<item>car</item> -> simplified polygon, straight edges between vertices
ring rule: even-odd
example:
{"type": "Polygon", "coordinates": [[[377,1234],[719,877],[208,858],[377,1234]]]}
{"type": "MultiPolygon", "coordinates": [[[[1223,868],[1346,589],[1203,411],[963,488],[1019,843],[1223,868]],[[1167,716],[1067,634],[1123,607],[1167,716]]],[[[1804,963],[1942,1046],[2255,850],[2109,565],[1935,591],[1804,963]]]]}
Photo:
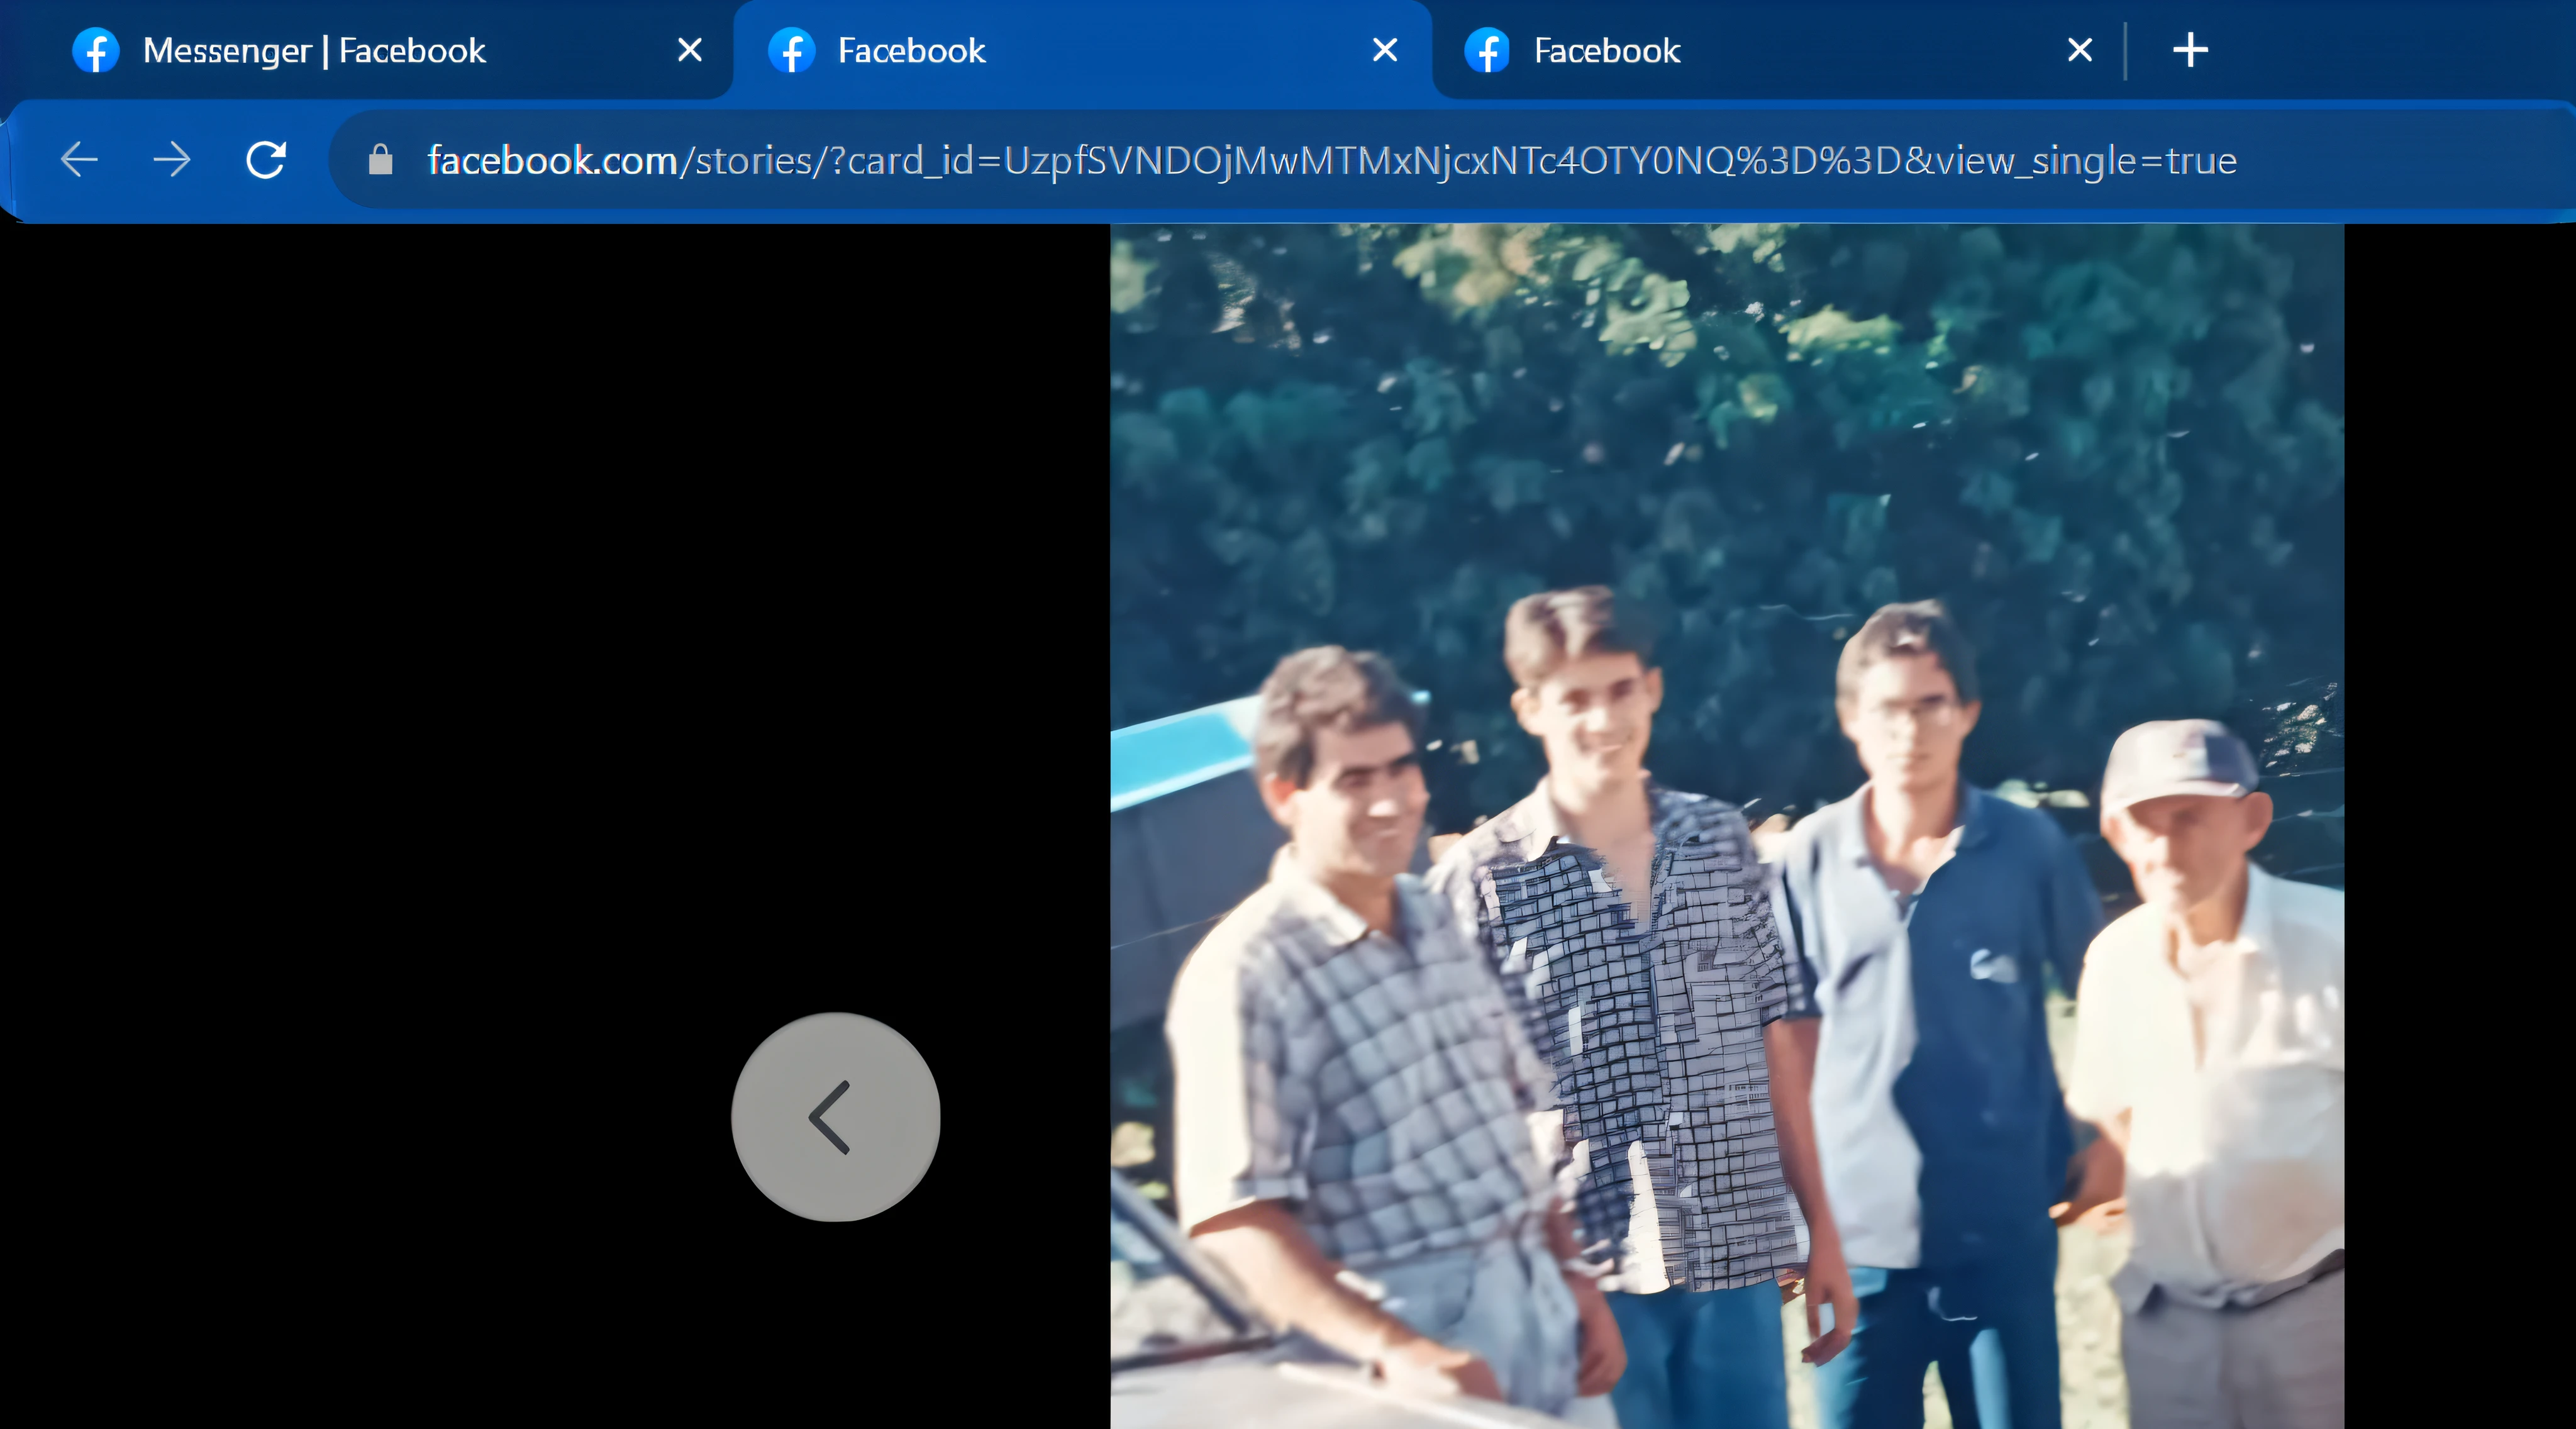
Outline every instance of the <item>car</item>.
{"type": "Polygon", "coordinates": [[[1471,1398],[1429,1399],[1399,1394],[1375,1379],[1368,1368],[1266,1320],[1222,1268],[1192,1247],[1165,1215],[1113,1170],[1112,1187],[1112,1429],[1462,1429],[1564,1429],[1566,1421],[1533,1411],[1471,1398]]]}

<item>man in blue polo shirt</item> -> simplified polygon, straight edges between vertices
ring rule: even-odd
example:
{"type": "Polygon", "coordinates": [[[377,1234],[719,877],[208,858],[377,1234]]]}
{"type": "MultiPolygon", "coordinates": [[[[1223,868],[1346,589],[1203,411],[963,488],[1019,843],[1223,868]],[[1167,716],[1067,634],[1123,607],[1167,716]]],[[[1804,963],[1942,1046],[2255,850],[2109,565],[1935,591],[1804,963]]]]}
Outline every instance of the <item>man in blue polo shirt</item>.
{"type": "Polygon", "coordinates": [[[2057,1239],[2049,1208],[2064,1199],[2073,1138],[2045,1036],[2044,981],[2075,989],[2086,947],[2100,926],[2100,904],[2073,846],[2047,818],[1960,782],[1960,751],[1981,710],[1971,650],[1937,602],[1884,606],[1848,642],[1837,669],[1836,712],[1870,779],[1857,793],[1803,820],[1783,844],[1780,867],[1797,988],[1790,1011],[1794,1055],[1773,1065],[1786,1087],[1807,1083],[1824,1178],[1860,1307],[1849,1348],[1817,1371],[1819,1406],[1832,1429],[1920,1426],[1926,1368],[1938,1361],[1957,1424],[2056,1429],[2061,1420],[2054,1292],[2057,1239]]]}

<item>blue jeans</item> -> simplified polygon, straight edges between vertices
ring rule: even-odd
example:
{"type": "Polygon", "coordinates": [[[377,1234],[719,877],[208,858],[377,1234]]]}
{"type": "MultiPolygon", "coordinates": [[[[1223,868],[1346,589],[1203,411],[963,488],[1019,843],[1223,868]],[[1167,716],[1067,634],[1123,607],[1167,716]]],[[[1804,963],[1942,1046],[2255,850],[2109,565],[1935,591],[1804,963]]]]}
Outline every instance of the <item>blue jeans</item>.
{"type": "Polygon", "coordinates": [[[1610,1395],[1621,1429],[1787,1429],[1786,1378],[1779,1288],[1768,1281],[1737,1289],[1710,1291],[1671,1289],[1652,1294],[1607,1293],[1606,1298],[1621,1331],[1628,1366],[1610,1395]]]}
{"type": "Polygon", "coordinates": [[[2060,1429],[2061,1409],[2055,1297],[2056,1243],[2052,1225],[2043,1250],[2035,1234],[2031,1245],[1961,1270],[1852,1268],[1859,1302],[1858,1326],[1847,1348],[1815,1372],[1820,1416],[1827,1429],[1921,1429],[1926,1368],[1937,1362],[1956,1429],[2060,1429]]]}

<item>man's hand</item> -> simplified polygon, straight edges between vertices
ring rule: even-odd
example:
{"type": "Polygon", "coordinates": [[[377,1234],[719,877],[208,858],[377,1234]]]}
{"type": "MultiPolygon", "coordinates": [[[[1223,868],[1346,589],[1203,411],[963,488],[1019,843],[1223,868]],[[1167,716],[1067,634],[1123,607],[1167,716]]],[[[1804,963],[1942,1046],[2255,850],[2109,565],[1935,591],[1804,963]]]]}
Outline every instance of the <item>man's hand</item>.
{"type": "Polygon", "coordinates": [[[1578,1395],[1589,1397],[1608,1393],[1623,1375],[1627,1359],[1622,1336],[1602,1290],[1589,1276],[1568,1272],[1564,1278],[1577,1303],[1579,1319],[1578,1395]]]}
{"type": "Polygon", "coordinates": [[[1505,1398],[1490,1366],[1475,1354],[1421,1337],[1389,1350],[1377,1360],[1377,1367],[1391,1388],[1407,1393],[1434,1398],[1464,1396],[1501,1402],[1505,1398]]]}
{"type": "Polygon", "coordinates": [[[1802,1361],[1812,1366],[1821,1366],[1840,1352],[1848,1343],[1859,1316],[1850,1274],[1838,1245],[1830,1241],[1812,1245],[1803,1285],[1808,1294],[1806,1314],[1810,1344],[1800,1351],[1802,1361]],[[1835,1327],[1828,1333],[1822,1330],[1819,1304],[1831,1305],[1835,1327]]]}
{"type": "Polygon", "coordinates": [[[2125,1163],[2119,1148],[2107,1135],[2094,1140],[2071,1164],[2081,1173],[2072,1200],[2050,1207],[2051,1219],[2061,1227],[2076,1224],[2080,1219],[2099,1234],[2116,1225],[2124,1210],[2125,1163]],[[2087,1215],[2097,1208],[2104,1208],[2101,1215],[2087,1215]]]}
{"type": "Polygon", "coordinates": [[[1373,1363],[1392,1386],[1420,1395],[1442,1397],[1461,1395],[1497,1400],[1503,1397],[1491,1368],[1473,1353],[1431,1341],[1379,1306],[1369,1294],[1342,1279],[1343,1268],[1324,1258],[1286,1207],[1278,1201],[1258,1201],[1201,1220],[1192,1230],[1197,1243],[1236,1275],[1257,1306],[1267,1314],[1364,1363],[1373,1363]]]}
{"type": "Polygon", "coordinates": [[[2071,1222],[2097,1235],[2108,1236],[2125,1229],[2125,1198],[2114,1198],[2075,1216],[2071,1222]]]}

